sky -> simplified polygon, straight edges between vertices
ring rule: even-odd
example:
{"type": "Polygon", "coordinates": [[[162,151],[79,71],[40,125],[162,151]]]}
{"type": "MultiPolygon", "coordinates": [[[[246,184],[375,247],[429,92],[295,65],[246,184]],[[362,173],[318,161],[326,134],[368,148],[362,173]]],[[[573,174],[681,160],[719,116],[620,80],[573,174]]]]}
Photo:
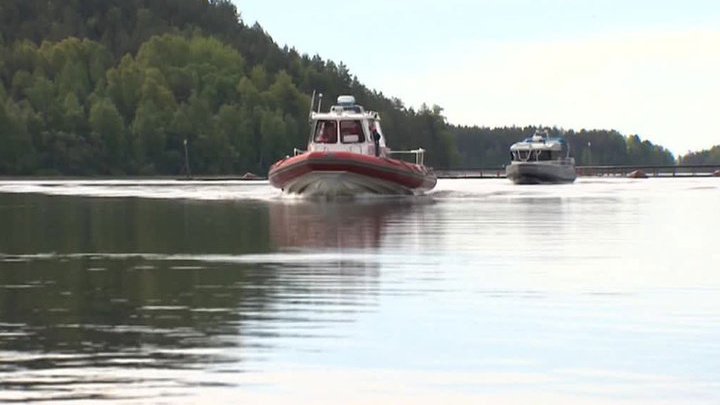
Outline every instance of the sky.
{"type": "Polygon", "coordinates": [[[487,126],[538,125],[577,129],[615,129],[626,135],[634,134],[670,149],[676,155],[720,145],[720,0],[386,0],[306,2],[283,0],[234,0],[245,24],[259,23],[280,46],[287,45],[303,53],[345,63],[362,84],[387,96],[400,98],[407,106],[440,105],[451,124],[487,126]]]}

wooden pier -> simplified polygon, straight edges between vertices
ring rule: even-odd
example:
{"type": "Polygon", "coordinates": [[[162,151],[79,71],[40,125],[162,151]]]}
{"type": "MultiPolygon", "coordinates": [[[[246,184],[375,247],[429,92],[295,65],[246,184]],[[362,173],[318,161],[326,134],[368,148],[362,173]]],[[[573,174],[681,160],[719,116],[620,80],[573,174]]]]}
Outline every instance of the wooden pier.
{"type": "MultiPolygon", "coordinates": [[[[640,165],[594,166],[577,166],[576,171],[578,176],[587,177],[628,177],[632,174],[644,174],[648,177],[720,177],[720,164],[716,165],[667,165],[645,166],[640,165]]],[[[492,167],[490,168],[478,168],[443,170],[436,170],[437,178],[460,179],[482,179],[505,178],[505,167],[492,167]]]]}
{"type": "Polygon", "coordinates": [[[622,177],[628,177],[635,173],[641,173],[649,177],[720,177],[720,165],[661,165],[651,166],[627,165],[625,166],[578,166],[576,169],[578,176],[622,177]]]}
{"type": "Polygon", "coordinates": [[[446,170],[434,170],[438,178],[459,179],[472,179],[481,178],[485,179],[498,178],[505,178],[505,168],[492,168],[470,169],[446,170]]]}

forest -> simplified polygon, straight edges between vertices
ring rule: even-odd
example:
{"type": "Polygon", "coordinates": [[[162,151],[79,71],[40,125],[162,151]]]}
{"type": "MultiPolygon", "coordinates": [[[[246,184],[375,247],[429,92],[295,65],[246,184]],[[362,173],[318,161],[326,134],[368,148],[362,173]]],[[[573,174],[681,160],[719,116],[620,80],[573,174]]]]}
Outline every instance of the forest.
{"type": "Polygon", "coordinates": [[[709,149],[695,152],[690,152],[685,155],[680,157],[679,163],[683,164],[692,165],[711,165],[720,164],[720,145],[717,145],[709,149]]]}
{"type": "MultiPolygon", "coordinates": [[[[406,107],[402,100],[365,87],[346,65],[279,46],[259,24],[245,25],[241,13],[229,0],[6,0],[0,3],[0,175],[62,175],[85,176],[176,175],[185,173],[185,144],[193,174],[228,175],[251,172],[263,175],[273,162],[291,152],[293,147],[304,148],[308,134],[307,119],[312,91],[323,92],[327,101],[341,94],[352,94],[366,108],[380,112],[390,146],[396,150],[421,146],[427,150],[426,162],[440,169],[494,167],[507,163],[509,144],[533,134],[535,127],[486,128],[456,126],[448,123],[440,106],[406,107]]],[[[627,136],[611,130],[567,130],[552,128],[551,133],[566,136],[579,164],[675,164],[675,157],[667,150],[635,135],[627,136]]],[[[684,159],[718,159],[718,151],[687,155],[684,159]]]]}

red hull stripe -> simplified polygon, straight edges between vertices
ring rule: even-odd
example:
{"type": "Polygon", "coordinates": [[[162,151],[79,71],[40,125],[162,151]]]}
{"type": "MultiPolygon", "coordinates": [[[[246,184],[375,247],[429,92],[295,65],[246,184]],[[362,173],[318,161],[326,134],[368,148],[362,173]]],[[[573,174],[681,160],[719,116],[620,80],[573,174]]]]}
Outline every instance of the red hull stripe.
{"type": "Polygon", "coordinates": [[[269,173],[270,184],[281,189],[297,178],[312,172],[348,172],[397,184],[411,189],[426,188],[432,188],[436,182],[436,178],[432,172],[421,166],[394,159],[381,158],[348,152],[310,152],[280,161],[272,166],[269,173]]]}

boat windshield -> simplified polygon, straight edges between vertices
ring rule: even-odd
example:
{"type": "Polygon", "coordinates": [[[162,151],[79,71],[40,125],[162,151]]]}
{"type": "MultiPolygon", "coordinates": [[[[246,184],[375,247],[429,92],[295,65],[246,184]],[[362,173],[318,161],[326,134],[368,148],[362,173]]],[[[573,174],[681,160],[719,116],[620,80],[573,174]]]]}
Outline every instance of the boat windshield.
{"type": "Polygon", "coordinates": [[[322,143],[333,144],[337,143],[338,136],[337,125],[337,121],[333,120],[318,120],[316,124],[315,132],[314,137],[314,142],[318,143],[322,143]]]}
{"type": "Polygon", "coordinates": [[[511,160],[516,161],[549,161],[562,159],[563,156],[560,151],[542,150],[519,150],[511,152],[511,160]]]}
{"type": "Polygon", "coordinates": [[[340,122],[340,134],[342,143],[360,143],[365,142],[365,137],[362,129],[362,125],[360,120],[344,120],[340,122]]]}

